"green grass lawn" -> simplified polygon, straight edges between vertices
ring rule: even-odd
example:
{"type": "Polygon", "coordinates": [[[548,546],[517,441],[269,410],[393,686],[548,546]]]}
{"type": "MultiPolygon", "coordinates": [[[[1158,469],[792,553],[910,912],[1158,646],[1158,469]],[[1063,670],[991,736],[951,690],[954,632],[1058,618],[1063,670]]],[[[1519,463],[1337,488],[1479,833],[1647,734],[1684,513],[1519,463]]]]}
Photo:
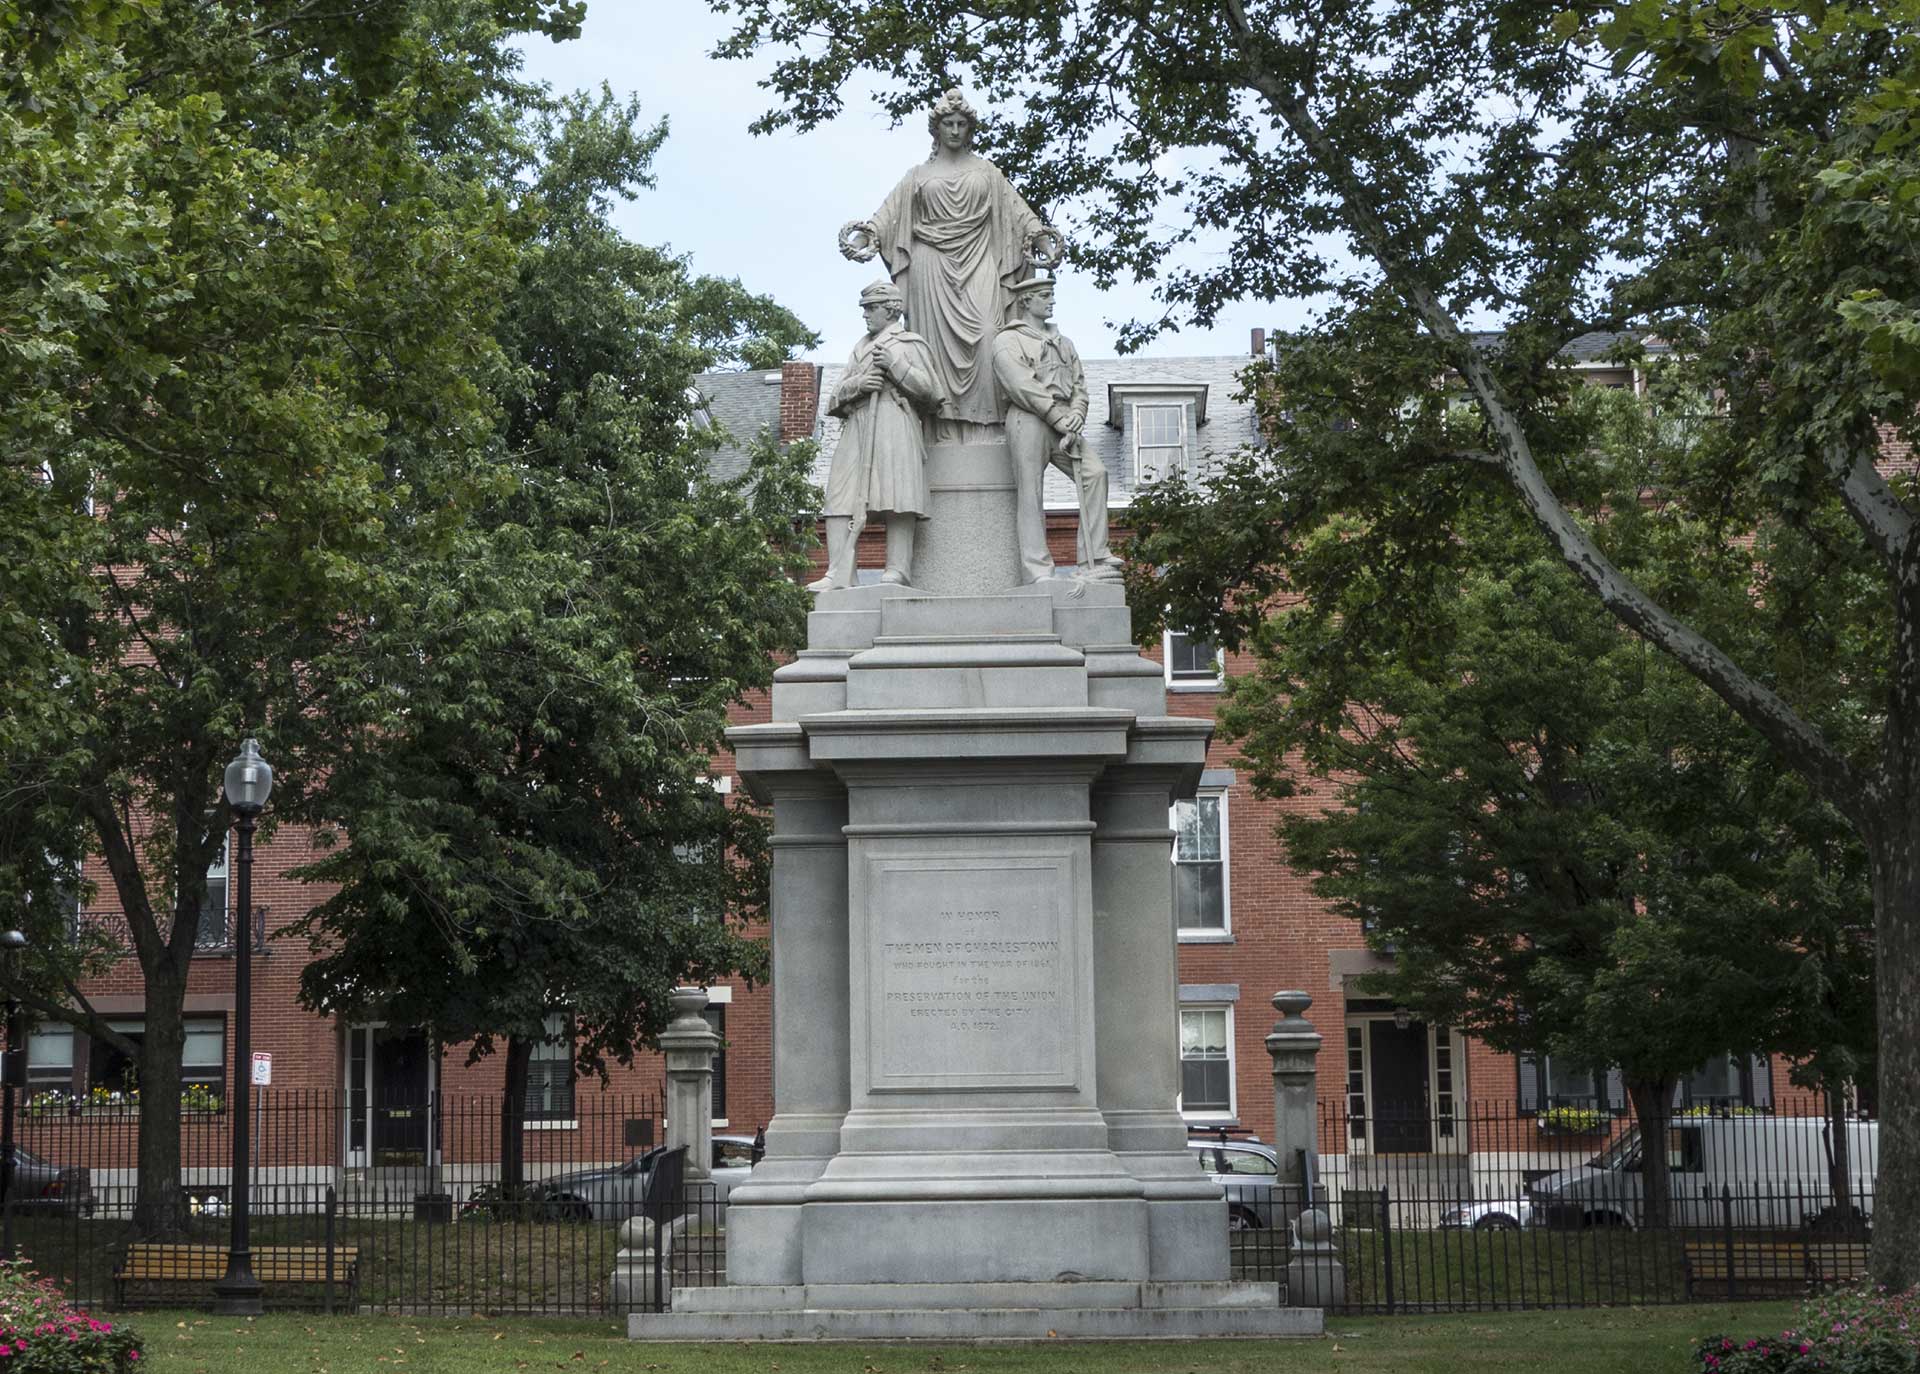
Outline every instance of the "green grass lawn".
{"type": "Polygon", "coordinates": [[[1706,1332],[1772,1333],[1790,1322],[1796,1309],[1790,1302],[1726,1306],[1330,1319],[1326,1336],[1311,1340],[961,1346],[642,1345],[628,1342],[615,1322],[578,1320],[273,1316],[248,1322],[184,1312],[153,1312],[129,1318],[146,1339],[151,1369],[171,1374],[500,1374],[509,1371],[629,1371],[657,1374],[1056,1374],[1314,1374],[1459,1374],[1487,1370],[1550,1370],[1557,1374],[1679,1374],[1691,1368],[1688,1342],[1706,1332]]]}
{"type": "Polygon", "coordinates": [[[1585,1231],[1536,1229],[1484,1232],[1465,1230],[1400,1231],[1393,1234],[1348,1230],[1340,1236],[1350,1302],[1366,1311],[1383,1310],[1390,1301],[1397,1307],[1464,1307],[1479,1303],[1536,1307],[1678,1303],[1686,1300],[1681,1235],[1596,1227],[1585,1231]]]}

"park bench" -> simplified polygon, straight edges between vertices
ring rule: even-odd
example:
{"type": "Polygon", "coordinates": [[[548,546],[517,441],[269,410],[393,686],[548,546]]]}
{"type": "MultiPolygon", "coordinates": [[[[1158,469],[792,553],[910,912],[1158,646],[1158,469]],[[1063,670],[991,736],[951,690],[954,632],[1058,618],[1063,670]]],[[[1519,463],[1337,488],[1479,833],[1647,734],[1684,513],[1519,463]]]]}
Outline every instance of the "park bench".
{"type": "Polygon", "coordinates": [[[1864,1277],[1867,1272],[1869,1246],[1862,1242],[1813,1242],[1808,1245],[1808,1273],[1813,1282],[1823,1285],[1852,1283],[1864,1277]]]}
{"type": "MultiPolygon", "coordinates": [[[[251,1272],[262,1285],[321,1289],[323,1302],[328,1284],[345,1300],[331,1300],[351,1311],[356,1298],[358,1277],[358,1247],[294,1246],[265,1246],[251,1249],[251,1272]]],[[[226,1275],[229,1249],[222,1245],[179,1243],[130,1243],[123,1261],[113,1274],[121,1306],[127,1305],[129,1284],[168,1286],[211,1285],[226,1275]]]]}
{"type": "Polygon", "coordinates": [[[1807,1287],[1809,1269],[1808,1244],[1802,1241],[1721,1241],[1691,1242],[1683,1246],[1686,1294],[1690,1300],[1703,1285],[1716,1286],[1701,1296],[1757,1296],[1763,1293],[1800,1292],[1807,1287]]]}

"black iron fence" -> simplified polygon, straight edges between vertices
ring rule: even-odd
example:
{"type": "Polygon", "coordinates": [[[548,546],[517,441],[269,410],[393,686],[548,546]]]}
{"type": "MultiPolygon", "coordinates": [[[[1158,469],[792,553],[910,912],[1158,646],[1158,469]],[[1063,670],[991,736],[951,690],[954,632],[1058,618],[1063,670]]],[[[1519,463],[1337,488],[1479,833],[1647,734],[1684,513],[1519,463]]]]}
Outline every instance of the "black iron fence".
{"type": "Polygon", "coordinates": [[[1269,1242],[1289,1251],[1289,1260],[1344,1271],[1344,1311],[1369,1312],[1655,1304],[1784,1296],[1858,1278],[1865,1272],[1878,1144],[1878,1124],[1855,1117],[1829,1122],[1817,1097],[1758,1111],[1729,1104],[1675,1114],[1656,1143],[1628,1111],[1570,1102],[1522,1114],[1512,1103],[1463,1102],[1449,1115],[1357,1115],[1342,1101],[1322,1103],[1314,1202],[1333,1222],[1323,1247],[1295,1254],[1281,1232],[1269,1242]],[[1648,1163],[1656,1147],[1667,1161],[1664,1186],[1648,1163]]]}
{"type": "MultiPolygon", "coordinates": [[[[1664,1196],[1647,1168],[1649,1143],[1630,1113],[1570,1102],[1523,1114],[1512,1103],[1464,1102],[1446,1116],[1358,1115],[1342,1100],[1323,1103],[1309,1194],[1276,1189],[1254,1159],[1212,1165],[1229,1191],[1233,1274],[1278,1284],[1292,1302],[1330,1291],[1336,1264],[1344,1285],[1335,1307],[1354,1312],[1651,1304],[1780,1296],[1863,1274],[1872,1220],[1878,1125],[1855,1117],[1831,1123],[1812,1098],[1754,1111],[1724,1105],[1675,1115],[1657,1143],[1668,1165],[1664,1196]],[[1294,1223],[1309,1204],[1329,1217],[1327,1235],[1297,1237],[1294,1223]]],[[[677,1179],[661,1163],[662,1121],[657,1097],[581,1091],[563,1114],[522,1121],[505,1140],[500,1097],[436,1095],[416,1104],[368,1102],[362,1095],[266,1089],[255,1106],[252,1244],[269,1305],[400,1313],[606,1314],[671,1305],[674,1291],[726,1282],[725,1182],[677,1179]],[[517,1182],[502,1175],[501,1153],[516,1140],[523,1158],[517,1182]]],[[[162,1225],[138,1215],[138,1113],[112,1101],[38,1104],[18,1114],[19,1164],[2,1221],[18,1251],[90,1306],[209,1302],[228,1239],[230,1115],[216,1106],[182,1113],[179,1211],[162,1225]]]]}
{"type": "MultiPolygon", "coordinates": [[[[621,1222],[638,1213],[663,1130],[658,1096],[580,1089],[562,1114],[515,1118],[521,1165],[517,1182],[503,1177],[503,1101],[499,1095],[434,1094],[419,1103],[371,1102],[361,1093],[257,1089],[254,1106],[251,1240],[268,1304],[392,1312],[606,1313],[613,1310],[621,1222]]],[[[140,1206],[138,1109],[130,1103],[44,1102],[17,1114],[18,1164],[3,1220],[17,1251],[88,1305],[210,1302],[209,1269],[223,1268],[229,1229],[231,1115],[219,1107],[182,1112],[178,1206],[160,1217],[140,1206]]]]}

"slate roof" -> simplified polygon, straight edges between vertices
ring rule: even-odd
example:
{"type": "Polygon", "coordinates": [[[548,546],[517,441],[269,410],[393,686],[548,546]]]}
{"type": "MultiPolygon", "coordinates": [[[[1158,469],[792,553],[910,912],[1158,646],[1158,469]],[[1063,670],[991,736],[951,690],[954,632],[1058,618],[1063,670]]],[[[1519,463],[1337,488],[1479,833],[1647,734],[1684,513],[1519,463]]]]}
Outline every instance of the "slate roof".
{"type": "MultiPolygon", "coordinates": [[[[1667,345],[1655,338],[1642,332],[1624,331],[1593,331],[1577,336],[1562,348],[1561,355],[1574,364],[1612,362],[1606,356],[1617,344],[1639,338],[1648,354],[1668,353],[1667,345]]],[[[1495,346],[1503,336],[1502,331],[1471,331],[1468,336],[1476,348],[1486,349],[1495,346]]]]}
{"type": "Polygon", "coordinates": [[[747,450],[763,429],[778,432],[781,372],[750,371],[706,372],[695,379],[695,386],[709,419],[728,437],[715,452],[710,467],[715,476],[724,479],[740,475],[748,467],[747,450]]]}
{"type": "MultiPolygon", "coordinates": [[[[1235,397],[1240,388],[1239,374],[1254,360],[1245,354],[1171,358],[1084,358],[1091,407],[1085,432],[1108,467],[1111,505],[1126,505],[1136,476],[1132,432],[1109,422],[1110,388],[1166,387],[1175,390],[1205,387],[1205,421],[1188,436],[1205,472],[1210,458],[1224,457],[1257,440],[1252,405],[1235,397]]],[[[712,468],[717,476],[735,476],[746,469],[745,449],[762,428],[778,430],[781,387],[779,372],[707,372],[695,382],[709,415],[730,437],[716,452],[712,468]]],[[[814,435],[820,446],[813,479],[823,489],[841,422],[826,413],[826,405],[845,367],[830,363],[820,370],[814,435]]],[[[1605,354],[1627,335],[1595,331],[1576,338],[1564,350],[1572,362],[1606,364],[1605,354]]],[[[1048,508],[1073,509],[1078,506],[1069,481],[1051,468],[1045,481],[1048,508]]],[[[1474,343],[1484,348],[1499,338],[1498,332],[1476,332],[1474,343]]],[[[1647,340],[1649,352],[1666,351],[1658,341],[1647,340]]]]}

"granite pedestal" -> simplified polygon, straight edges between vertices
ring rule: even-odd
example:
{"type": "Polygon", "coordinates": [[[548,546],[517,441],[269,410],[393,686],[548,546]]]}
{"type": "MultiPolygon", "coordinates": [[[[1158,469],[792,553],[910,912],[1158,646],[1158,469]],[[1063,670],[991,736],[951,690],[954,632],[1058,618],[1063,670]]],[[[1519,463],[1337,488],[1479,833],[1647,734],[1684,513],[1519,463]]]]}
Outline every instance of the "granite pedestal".
{"type": "MultiPolygon", "coordinates": [[[[773,809],[774,1114],[763,1160],[729,1198],[727,1287],[676,1293],[673,1312],[632,1316],[633,1335],[659,1339],[1131,1337],[1298,1333],[1318,1329],[1318,1313],[1279,1307],[1276,1285],[1229,1282],[1225,1201],[1188,1151],[1179,1093],[1168,805],[1196,788],[1212,723],[1167,714],[1161,667],[1138,656],[1120,587],[1066,579],[995,593],[1014,582],[1012,540],[1003,552],[977,550],[959,586],[941,585],[941,559],[921,562],[919,589],[871,585],[822,594],[809,623],[809,649],[776,674],[770,723],[729,731],[745,786],[773,809]]],[[[990,477],[992,453],[960,455],[990,477]]]]}

